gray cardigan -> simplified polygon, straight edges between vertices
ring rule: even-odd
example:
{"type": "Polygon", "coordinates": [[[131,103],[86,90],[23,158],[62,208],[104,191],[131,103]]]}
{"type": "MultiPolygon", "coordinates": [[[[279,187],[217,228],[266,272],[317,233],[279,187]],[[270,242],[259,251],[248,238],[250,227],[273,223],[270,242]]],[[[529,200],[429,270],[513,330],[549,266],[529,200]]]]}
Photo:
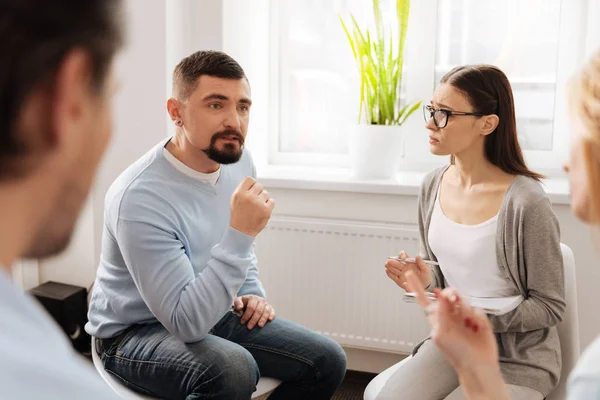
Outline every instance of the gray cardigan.
{"type": "MultiPolygon", "coordinates": [[[[496,242],[497,259],[499,267],[506,280],[512,282],[525,299],[515,310],[500,316],[489,316],[497,339],[502,373],[506,383],[533,388],[546,396],[557,386],[560,377],[561,365],[560,345],[556,326],[562,319],[565,308],[564,275],[560,243],[560,232],[557,218],[553,211],[549,200],[540,184],[535,179],[517,175],[507,190],[499,212],[496,242]]],[[[429,245],[428,234],[432,213],[442,176],[448,166],[430,172],[423,181],[419,198],[418,219],[421,241],[420,255],[425,259],[437,260],[429,245]]],[[[445,287],[445,279],[439,267],[432,267],[433,282],[428,289],[445,287]]],[[[413,352],[418,352],[419,344],[413,352]]]]}

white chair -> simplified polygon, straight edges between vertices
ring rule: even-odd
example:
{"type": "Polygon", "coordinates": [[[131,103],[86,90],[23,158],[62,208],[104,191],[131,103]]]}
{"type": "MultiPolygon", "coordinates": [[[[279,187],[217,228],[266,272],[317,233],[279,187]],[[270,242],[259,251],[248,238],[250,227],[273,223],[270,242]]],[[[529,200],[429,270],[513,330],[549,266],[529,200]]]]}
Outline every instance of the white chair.
{"type": "Polygon", "coordinates": [[[257,385],[256,389],[251,398],[254,399],[273,390],[278,387],[282,382],[273,378],[265,377],[261,377],[257,385]]]}
{"type": "MultiPolygon", "coordinates": [[[[122,399],[127,400],[155,399],[157,398],[134,392],[125,386],[116,378],[104,369],[100,358],[95,349],[94,337],[92,337],[92,347],[91,351],[92,355],[93,363],[97,371],[112,390],[119,395],[122,399]]],[[[265,377],[261,377],[257,385],[256,389],[251,398],[254,399],[275,389],[281,382],[273,378],[265,377]]]]}
{"type": "MultiPolygon", "coordinates": [[[[547,400],[564,400],[566,397],[566,385],[568,376],[575,365],[580,354],[578,322],[576,287],[575,262],[573,252],[568,246],[561,244],[561,249],[565,274],[565,296],[567,305],[562,321],[557,327],[560,340],[562,357],[562,369],[560,381],[557,387],[547,398],[547,400]]],[[[410,357],[410,356],[400,362],[385,370],[372,380],[367,387],[364,393],[364,400],[375,400],[377,396],[383,388],[388,380],[410,357]]],[[[459,387],[446,398],[446,400],[464,400],[465,398],[461,388],[459,387]]]]}

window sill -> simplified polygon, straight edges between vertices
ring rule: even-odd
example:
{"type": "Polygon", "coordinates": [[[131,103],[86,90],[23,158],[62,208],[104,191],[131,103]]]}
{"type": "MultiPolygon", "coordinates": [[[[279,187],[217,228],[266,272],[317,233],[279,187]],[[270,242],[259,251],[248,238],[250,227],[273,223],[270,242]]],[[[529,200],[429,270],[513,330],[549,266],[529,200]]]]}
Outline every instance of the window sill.
{"type": "MultiPolygon", "coordinates": [[[[284,166],[268,166],[259,168],[258,180],[266,187],[288,189],[362,193],[413,196],[418,196],[420,184],[426,173],[420,172],[399,172],[395,179],[365,180],[354,178],[349,169],[339,168],[298,167],[284,166]]],[[[564,177],[558,177],[544,180],[544,187],[552,203],[570,205],[568,180],[564,177]]]]}

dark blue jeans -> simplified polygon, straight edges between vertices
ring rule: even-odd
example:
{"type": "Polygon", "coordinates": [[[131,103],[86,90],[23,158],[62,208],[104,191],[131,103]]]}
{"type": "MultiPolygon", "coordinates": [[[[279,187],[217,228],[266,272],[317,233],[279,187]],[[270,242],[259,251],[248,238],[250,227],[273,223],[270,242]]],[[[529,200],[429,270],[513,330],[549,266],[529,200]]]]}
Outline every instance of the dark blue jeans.
{"type": "Polygon", "coordinates": [[[159,323],[133,327],[107,347],[101,356],[105,369],[117,377],[127,386],[142,393],[167,399],[184,399],[188,400],[205,399],[249,400],[261,375],[278,379],[284,382],[271,394],[270,399],[330,399],[343,380],[346,369],[346,355],[338,343],[294,323],[278,318],[261,328],[247,329],[233,313],[228,312],[202,341],[194,343],[184,343],[171,334],[159,323]]]}

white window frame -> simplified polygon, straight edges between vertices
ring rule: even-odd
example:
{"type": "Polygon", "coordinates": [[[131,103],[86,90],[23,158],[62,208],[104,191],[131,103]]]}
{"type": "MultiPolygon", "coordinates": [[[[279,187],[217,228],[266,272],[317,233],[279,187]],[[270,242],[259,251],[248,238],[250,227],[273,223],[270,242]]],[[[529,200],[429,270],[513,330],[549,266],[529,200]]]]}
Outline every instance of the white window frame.
{"type": "MultiPolygon", "coordinates": [[[[243,2],[236,0],[224,0],[223,5],[224,50],[240,61],[250,79],[254,103],[248,143],[258,165],[291,165],[328,168],[349,168],[349,156],[317,153],[281,152],[279,129],[280,107],[278,81],[281,62],[286,62],[278,55],[279,41],[278,0],[256,0],[252,2],[243,2]]],[[[567,157],[570,127],[567,112],[567,88],[570,77],[575,74],[593,48],[600,45],[598,21],[593,20],[592,15],[597,15],[600,7],[595,1],[583,0],[569,0],[561,7],[553,135],[553,147],[552,151],[523,150],[529,167],[550,176],[560,175],[560,165],[567,157]]],[[[406,59],[410,60],[403,82],[407,99],[420,99],[424,102],[428,101],[434,89],[437,24],[437,12],[438,0],[418,0],[411,3],[410,27],[405,48],[406,59]]],[[[426,137],[427,133],[419,111],[404,123],[405,145],[401,155],[400,169],[406,171],[426,171],[448,162],[448,158],[434,156],[429,153],[426,137]]]]}
{"type": "Polygon", "coordinates": [[[279,133],[281,113],[280,100],[284,96],[280,96],[280,89],[279,85],[280,79],[281,64],[286,62],[288,58],[280,57],[279,27],[280,28],[279,12],[280,2],[276,0],[270,0],[269,41],[269,64],[271,71],[271,78],[269,83],[270,93],[270,108],[272,112],[270,120],[269,135],[269,164],[278,165],[295,165],[329,167],[350,167],[350,161],[348,155],[300,152],[280,152],[281,141],[281,137],[279,133]]]}
{"type": "Polygon", "coordinates": [[[561,175],[561,165],[567,158],[570,133],[571,128],[568,115],[567,103],[568,87],[570,79],[578,70],[585,60],[585,43],[586,31],[587,19],[586,15],[588,4],[588,0],[568,0],[568,4],[563,0],[561,8],[558,53],[557,73],[554,106],[553,145],[551,151],[526,150],[524,154],[529,167],[552,176],[561,175]]]}

